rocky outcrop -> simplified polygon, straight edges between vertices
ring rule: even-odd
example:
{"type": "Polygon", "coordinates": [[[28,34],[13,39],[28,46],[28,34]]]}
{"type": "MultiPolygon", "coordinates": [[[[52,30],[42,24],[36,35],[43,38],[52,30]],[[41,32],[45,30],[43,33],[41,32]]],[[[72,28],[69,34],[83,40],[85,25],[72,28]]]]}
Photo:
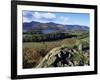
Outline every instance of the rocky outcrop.
{"type": "Polygon", "coordinates": [[[37,67],[37,68],[52,67],[60,67],[75,66],[80,66],[89,65],[89,50],[85,51],[81,51],[80,47],[79,45],[79,49],[70,48],[64,47],[58,47],[51,50],[43,59],[37,67]]]}

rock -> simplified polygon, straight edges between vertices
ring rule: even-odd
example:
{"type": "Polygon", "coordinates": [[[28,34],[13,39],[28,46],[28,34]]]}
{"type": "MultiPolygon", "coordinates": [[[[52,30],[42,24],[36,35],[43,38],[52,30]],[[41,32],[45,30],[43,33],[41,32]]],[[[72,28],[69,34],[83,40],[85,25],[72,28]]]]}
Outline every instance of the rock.
{"type": "Polygon", "coordinates": [[[64,67],[68,67],[68,65],[66,64],[64,64],[64,67]]]}
{"type": "Polygon", "coordinates": [[[83,66],[84,64],[85,63],[81,60],[80,59],[79,66],[83,66]]]}
{"type": "Polygon", "coordinates": [[[61,67],[62,65],[62,64],[60,60],[57,64],[57,67],[61,67]]]}
{"type": "MultiPolygon", "coordinates": [[[[71,49],[67,48],[58,47],[53,49],[48,53],[47,54],[43,59],[38,65],[37,68],[51,67],[62,67],[75,66],[83,66],[84,64],[83,60],[82,59],[82,58],[77,50],[72,48],[71,49]],[[75,61],[74,57],[72,60],[73,55],[76,59],[75,61]],[[78,56],[79,58],[80,59],[77,58],[78,56]],[[75,55],[76,54],[78,55],[75,55]]],[[[86,61],[89,62],[89,61],[90,60],[86,61]]],[[[86,57],[88,56],[83,56],[86,57]]],[[[82,53],[81,55],[83,55],[82,53]]]]}
{"type": "Polygon", "coordinates": [[[67,65],[72,66],[73,66],[73,64],[69,59],[68,63],[70,64],[67,65]]]}
{"type": "Polygon", "coordinates": [[[78,49],[80,51],[82,51],[82,44],[79,44],[78,49]]]}

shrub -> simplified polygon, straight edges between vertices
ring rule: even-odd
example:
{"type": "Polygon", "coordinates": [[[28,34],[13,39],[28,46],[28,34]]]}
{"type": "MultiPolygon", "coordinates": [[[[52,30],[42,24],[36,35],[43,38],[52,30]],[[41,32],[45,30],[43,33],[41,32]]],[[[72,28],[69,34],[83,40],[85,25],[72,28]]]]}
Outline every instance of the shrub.
{"type": "Polygon", "coordinates": [[[41,57],[41,55],[33,48],[24,48],[23,51],[23,68],[30,68],[34,67],[38,64],[41,57]]]}

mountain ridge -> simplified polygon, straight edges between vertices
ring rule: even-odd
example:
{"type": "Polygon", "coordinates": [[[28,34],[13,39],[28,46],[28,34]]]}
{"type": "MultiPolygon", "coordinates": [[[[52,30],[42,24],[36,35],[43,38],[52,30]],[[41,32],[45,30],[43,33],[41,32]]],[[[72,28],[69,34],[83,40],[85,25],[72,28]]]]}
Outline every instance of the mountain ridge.
{"type": "Polygon", "coordinates": [[[23,25],[23,30],[55,30],[68,31],[82,30],[88,31],[86,30],[89,30],[89,27],[88,26],[76,25],[68,25],[70,24],[67,25],[59,24],[51,22],[46,23],[42,23],[34,21],[31,22],[27,23],[29,22],[24,22],[23,25]]]}

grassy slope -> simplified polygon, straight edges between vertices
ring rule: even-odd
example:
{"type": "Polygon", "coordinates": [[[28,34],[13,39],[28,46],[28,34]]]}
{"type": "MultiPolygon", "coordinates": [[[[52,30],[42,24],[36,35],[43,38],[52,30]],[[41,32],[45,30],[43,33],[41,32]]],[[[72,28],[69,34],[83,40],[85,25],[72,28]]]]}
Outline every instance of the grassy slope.
{"type": "Polygon", "coordinates": [[[49,46],[56,46],[54,47],[58,46],[57,47],[65,44],[69,46],[72,45],[77,44],[75,43],[79,42],[79,40],[71,38],[72,39],[68,38],[70,39],[57,40],[58,41],[52,41],[48,42],[50,41],[46,42],[24,42],[23,44],[23,48],[28,48],[26,47],[31,48],[41,48],[49,46]]]}

